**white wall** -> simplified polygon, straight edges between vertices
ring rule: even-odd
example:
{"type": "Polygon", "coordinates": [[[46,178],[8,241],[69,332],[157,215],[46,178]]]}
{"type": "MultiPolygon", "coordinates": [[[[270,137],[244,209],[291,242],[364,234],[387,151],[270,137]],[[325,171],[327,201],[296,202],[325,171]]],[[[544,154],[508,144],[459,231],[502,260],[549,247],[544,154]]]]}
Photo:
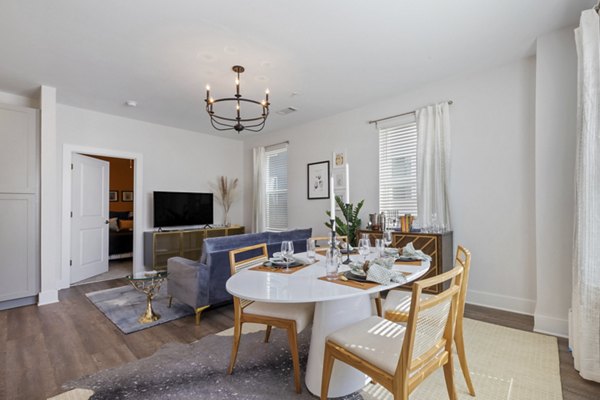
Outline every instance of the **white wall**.
{"type": "MultiPolygon", "coordinates": [[[[242,141],[235,140],[138,121],[59,104],[57,108],[57,135],[58,159],[62,160],[63,144],[92,147],[142,154],[143,160],[143,192],[133,194],[144,198],[144,209],[141,215],[136,213],[135,218],[143,218],[143,226],[145,230],[152,230],[152,192],[157,190],[172,191],[211,191],[208,185],[209,181],[215,181],[217,176],[239,177],[243,186],[242,165],[242,141]]],[[[243,223],[242,213],[243,192],[232,208],[229,216],[232,223],[243,223]]],[[[222,223],[222,209],[215,201],[215,223],[222,223]]],[[[62,177],[62,164],[58,162],[59,176],[62,177]]],[[[65,286],[64,276],[60,278],[65,286]]]]}
{"type": "MultiPolygon", "coordinates": [[[[378,136],[374,125],[368,125],[367,121],[412,110],[420,106],[451,99],[452,151],[450,196],[455,245],[462,244],[472,251],[473,261],[468,302],[532,314],[536,297],[534,240],[535,236],[534,179],[534,110],[535,58],[527,58],[493,70],[433,83],[384,101],[311,123],[268,134],[247,137],[244,144],[245,198],[251,199],[252,182],[251,171],[252,147],[289,140],[289,227],[312,227],[316,233],[324,233],[325,211],[329,204],[327,200],[306,200],[306,169],[309,162],[330,160],[333,149],[346,149],[351,173],[351,201],[365,199],[363,223],[367,221],[367,214],[378,210],[378,136]]],[[[250,226],[252,212],[249,200],[244,209],[245,225],[250,226]]]]}
{"type": "Polygon", "coordinates": [[[536,100],[535,169],[537,291],[537,302],[535,312],[535,330],[566,336],[568,332],[567,316],[571,301],[573,228],[574,213],[576,133],[577,75],[577,62],[573,29],[569,28],[537,38],[536,100]]]}

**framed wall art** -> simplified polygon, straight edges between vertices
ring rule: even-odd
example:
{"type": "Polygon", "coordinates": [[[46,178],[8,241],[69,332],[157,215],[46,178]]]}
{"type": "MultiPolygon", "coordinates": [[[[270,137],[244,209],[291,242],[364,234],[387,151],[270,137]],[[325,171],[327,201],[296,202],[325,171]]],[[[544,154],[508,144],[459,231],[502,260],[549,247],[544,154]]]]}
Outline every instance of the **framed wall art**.
{"type": "Polygon", "coordinates": [[[307,164],[307,197],[309,200],[316,199],[328,199],[330,196],[329,192],[330,190],[329,186],[330,166],[329,160],[307,164]]]}
{"type": "Polygon", "coordinates": [[[122,191],[121,194],[121,201],[126,202],[132,202],[133,200],[133,191],[122,191]]]}

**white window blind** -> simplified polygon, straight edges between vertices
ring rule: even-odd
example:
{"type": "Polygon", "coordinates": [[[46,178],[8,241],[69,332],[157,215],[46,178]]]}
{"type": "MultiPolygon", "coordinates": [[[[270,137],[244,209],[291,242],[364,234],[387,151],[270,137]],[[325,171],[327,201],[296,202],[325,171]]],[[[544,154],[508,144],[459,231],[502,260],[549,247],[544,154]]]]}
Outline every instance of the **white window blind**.
{"type": "Polygon", "coordinates": [[[287,146],[273,148],[267,148],[265,152],[266,158],[266,230],[284,230],[288,228],[288,208],[287,204],[288,176],[288,167],[287,146]]]}
{"type": "Polygon", "coordinates": [[[417,174],[416,167],[417,133],[416,121],[412,120],[392,127],[379,129],[379,205],[380,211],[389,212],[397,211],[401,214],[409,213],[417,216],[417,174]]]}

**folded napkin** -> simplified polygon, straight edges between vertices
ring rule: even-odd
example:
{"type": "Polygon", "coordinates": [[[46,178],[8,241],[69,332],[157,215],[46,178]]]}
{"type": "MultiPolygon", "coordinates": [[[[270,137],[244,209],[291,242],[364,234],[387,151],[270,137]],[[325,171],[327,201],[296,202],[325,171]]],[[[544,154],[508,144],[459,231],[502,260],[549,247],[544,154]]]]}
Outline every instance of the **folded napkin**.
{"type": "Polygon", "coordinates": [[[415,249],[412,242],[409,242],[403,249],[402,256],[405,257],[409,257],[421,260],[425,260],[430,261],[432,260],[431,256],[427,255],[423,251],[415,249]]]}
{"type": "Polygon", "coordinates": [[[396,248],[385,248],[384,251],[385,256],[392,257],[397,257],[399,253],[398,249],[396,248]]]}
{"type": "Polygon", "coordinates": [[[367,280],[371,281],[376,282],[382,285],[388,285],[393,282],[402,284],[406,282],[406,277],[402,273],[393,271],[391,268],[394,262],[394,258],[380,258],[372,261],[367,272],[367,280]]]}

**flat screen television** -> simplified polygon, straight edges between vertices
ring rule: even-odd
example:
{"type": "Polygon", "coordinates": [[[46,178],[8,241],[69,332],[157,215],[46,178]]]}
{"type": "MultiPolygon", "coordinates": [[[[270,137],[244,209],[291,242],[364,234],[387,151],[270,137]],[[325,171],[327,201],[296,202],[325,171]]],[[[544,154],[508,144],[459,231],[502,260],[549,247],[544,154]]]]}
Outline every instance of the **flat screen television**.
{"type": "Polygon", "coordinates": [[[154,227],[169,227],[199,225],[209,225],[213,223],[213,193],[195,193],[155,191],[153,195],[154,207],[154,227]]]}

